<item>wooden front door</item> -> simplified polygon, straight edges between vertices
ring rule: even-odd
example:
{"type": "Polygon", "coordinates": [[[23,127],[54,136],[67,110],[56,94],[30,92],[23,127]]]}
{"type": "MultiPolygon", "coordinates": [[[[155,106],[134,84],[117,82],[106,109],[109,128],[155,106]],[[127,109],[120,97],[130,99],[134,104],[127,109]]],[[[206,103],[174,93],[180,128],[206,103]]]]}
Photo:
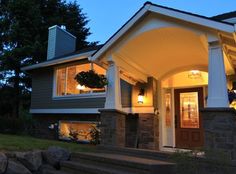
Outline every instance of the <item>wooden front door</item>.
{"type": "Polygon", "coordinates": [[[176,147],[179,148],[186,148],[190,149],[203,146],[203,134],[202,119],[201,114],[199,111],[199,109],[203,108],[203,88],[189,88],[185,89],[175,89],[174,95],[175,99],[175,118],[176,140],[176,147]]]}

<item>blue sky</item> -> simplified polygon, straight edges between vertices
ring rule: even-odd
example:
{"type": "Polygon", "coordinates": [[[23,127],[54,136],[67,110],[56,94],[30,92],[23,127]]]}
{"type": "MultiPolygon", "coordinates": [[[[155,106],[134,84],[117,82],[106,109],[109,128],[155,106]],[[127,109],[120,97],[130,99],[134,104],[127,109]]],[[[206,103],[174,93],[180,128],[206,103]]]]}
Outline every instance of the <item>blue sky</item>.
{"type": "MultiPolygon", "coordinates": [[[[100,43],[103,43],[119,29],[137,10],[139,10],[146,1],[144,0],[76,0],[83,10],[83,13],[86,13],[88,18],[90,21],[88,25],[92,34],[89,36],[88,41],[100,41],[100,43]]],[[[236,0],[152,0],[151,2],[157,4],[190,12],[206,16],[212,16],[223,13],[232,11],[236,11],[236,0]]]]}

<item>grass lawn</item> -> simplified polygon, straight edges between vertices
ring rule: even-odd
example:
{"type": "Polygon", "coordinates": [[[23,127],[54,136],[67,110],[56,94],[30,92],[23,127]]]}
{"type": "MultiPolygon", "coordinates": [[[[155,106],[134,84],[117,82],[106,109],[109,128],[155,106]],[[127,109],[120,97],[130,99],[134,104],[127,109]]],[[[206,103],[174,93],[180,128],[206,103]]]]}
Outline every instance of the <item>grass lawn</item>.
{"type": "Polygon", "coordinates": [[[63,142],[59,141],[49,140],[40,139],[27,136],[9,135],[4,134],[0,134],[0,151],[24,151],[38,149],[46,149],[50,146],[58,146],[69,149],[70,150],[74,152],[78,151],[82,152],[91,151],[95,151],[95,146],[89,145],[79,144],[63,142]]]}

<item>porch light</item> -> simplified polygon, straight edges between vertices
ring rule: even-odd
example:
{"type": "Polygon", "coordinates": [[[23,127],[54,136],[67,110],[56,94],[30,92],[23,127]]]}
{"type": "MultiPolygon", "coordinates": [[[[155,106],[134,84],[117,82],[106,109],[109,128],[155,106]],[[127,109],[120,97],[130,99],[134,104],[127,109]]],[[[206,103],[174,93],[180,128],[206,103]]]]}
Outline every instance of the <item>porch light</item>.
{"type": "Polygon", "coordinates": [[[85,86],[83,84],[82,87],[79,83],[76,88],[79,90],[84,90],[85,88],[85,86]]]}
{"type": "Polygon", "coordinates": [[[232,82],[232,89],[230,89],[234,91],[235,94],[236,92],[236,82],[232,82]]]}
{"type": "Polygon", "coordinates": [[[143,104],[144,100],[144,90],[145,89],[141,88],[138,95],[138,102],[139,104],[143,104]]]}
{"type": "Polygon", "coordinates": [[[188,78],[193,79],[198,79],[202,77],[201,72],[198,70],[191,70],[188,74],[188,78]]]}

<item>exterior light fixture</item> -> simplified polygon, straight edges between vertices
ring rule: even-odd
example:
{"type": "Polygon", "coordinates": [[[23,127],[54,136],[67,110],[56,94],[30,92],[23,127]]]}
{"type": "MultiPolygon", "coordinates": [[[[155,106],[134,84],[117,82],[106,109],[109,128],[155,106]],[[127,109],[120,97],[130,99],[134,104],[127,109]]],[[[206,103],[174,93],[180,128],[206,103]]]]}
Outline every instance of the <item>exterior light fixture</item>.
{"type": "Polygon", "coordinates": [[[139,104],[143,104],[144,102],[144,90],[145,89],[141,88],[138,95],[138,102],[139,104]]]}
{"type": "Polygon", "coordinates": [[[198,70],[191,70],[188,74],[188,78],[193,79],[198,79],[202,77],[201,72],[198,70]]]}
{"type": "Polygon", "coordinates": [[[85,88],[85,86],[83,84],[82,87],[79,83],[76,88],[79,90],[84,90],[85,88]]]}
{"type": "Polygon", "coordinates": [[[234,82],[232,82],[232,89],[231,89],[235,94],[236,92],[236,81],[234,82]]]}

